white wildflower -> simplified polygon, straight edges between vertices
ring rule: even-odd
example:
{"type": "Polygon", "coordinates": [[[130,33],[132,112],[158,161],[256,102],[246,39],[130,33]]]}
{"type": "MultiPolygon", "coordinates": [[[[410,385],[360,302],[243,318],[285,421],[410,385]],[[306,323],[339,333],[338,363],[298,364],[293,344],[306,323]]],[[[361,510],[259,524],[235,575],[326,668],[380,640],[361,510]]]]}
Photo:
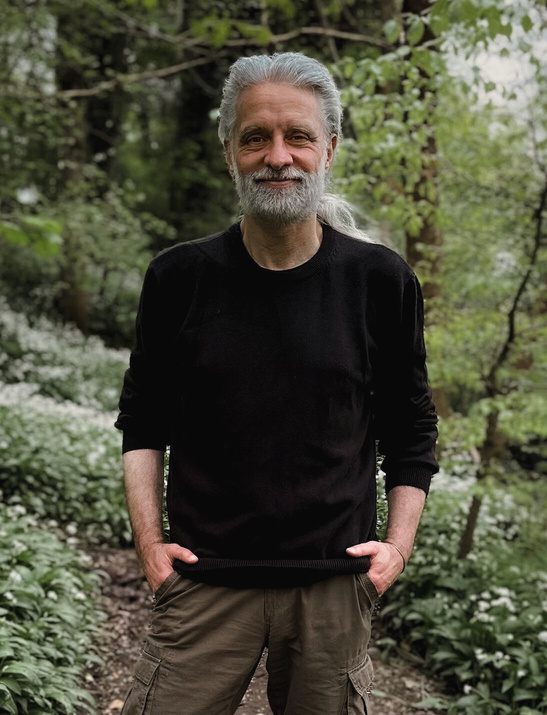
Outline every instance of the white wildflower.
{"type": "Polygon", "coordinates": [[[50,600],[57,601],[58,599],[57,593],[54,591],[48,591],[46,595],[50,600]]]}
{"type": "Polygon", "coordinates": [[[514,595],[513,592],[509,589],[505,587],[494,587],[493,590],[498,596],[509,598],[514,595]]]}
{"type": "Polygon", "coordinates": [[[500,596],[500,597],[492,601],[491,604],[492,607],[498,606],[502,606],[506,608],[511,612],[514,613],[516,609],[513,603],[510,598],[504,596],[500,596]]]}
{"type": "Polygon", "coordinates": [[[8,580],[10,580],[14,582],[15,583],[21,583],[22,579],[22,578],[21,574],[17,571],[16,570],[12,570],[9,574],[8,576],[8,580]]]}
{"type": "Polygon", "coordinates": [[[39,194],[36,186],[29,186],[29,187],[18,189],[16,192],[16,197],[18,202],[23,205],[33,205],[37,203],[39,194]]]}
{"type": "Polygon", "coordinates": [[[540,631],[537,636],[540,641],[547,643],[547,631],[540,631]]]}
{"type": "Polygon", "coordinates": [[[27,550],[27,549],[26,545],[22,542],[14,539],[12,543],[13,550],[15,554],[16,555],[17,555],[27,550]]]}

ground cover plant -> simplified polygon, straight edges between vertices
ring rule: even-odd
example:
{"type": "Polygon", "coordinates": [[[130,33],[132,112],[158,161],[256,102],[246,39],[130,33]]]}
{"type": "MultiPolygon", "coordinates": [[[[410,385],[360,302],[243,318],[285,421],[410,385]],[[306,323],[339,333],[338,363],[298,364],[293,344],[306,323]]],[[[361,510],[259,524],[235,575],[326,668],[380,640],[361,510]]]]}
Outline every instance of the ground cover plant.
{"type": "Polygon", "coordinates": [[[74,327],[58,324],[42,316],[32,318],[20,312],[12,310],[5,299],[0,298],[0,380],[6,383],[29,383],[37,386],[36,392],[60,401],[66,400],[85,406],[111,411],[116,409],[122,377],[128,361],[128,351],[106,348],[97,336],[86,336],[74,327]]]}
{"type": "Polygon", "coordinates": [[[91,643],[101,617],[94,600],[98,593],[98,577],[88,571],[89,558],[61,541],[47,523],[40,523],[21,506],[0,506],[0,712],[15,715],[22,713],[29,715],[66,715],[76,712],[95,712],[92,699],[80,684],[89,664],[98,660],[91,643]]]}
{"type": "Polygon", "coordinates": [[[68,402],[61,403],[33,392],[33,387],[25,384],[11,385],[0,385],[0,475],[5,499],[9,504],[18,503],[41,518],[52,518],[65,525],[72,524],[79,536],[92,543],[128,544],[131,537],[123,493],[120,452],[120,436],[113,426],[115,413],[103,413],[68,402]]]}
{"type": "Polygon", "coordinates": [[[382,648],[402,650],[408,657],[448,680],[460,696],[454,703],[443,703],[437,699],[424,701],[423,707],[438,707],[448,712],[470,715],[539,715],[547,710],[547,632],[544,615],[547,610],[547,569],[545,565],[545,517],[542,513],[541,500],[545,498],[546,488],[540,483],[522,483],[517,487],[492,488],[485,500],[483,517],[479,523],[475,550],[464,559],[457,559],[458,544],[470,498],[469,485],[456,477],[438,476],[429,497],[413,556],[405,573],[389,592],[380,615],[390,635],[378,641],[382,648]],[[454,485],[463,489],[454,492],[454,485]]]}

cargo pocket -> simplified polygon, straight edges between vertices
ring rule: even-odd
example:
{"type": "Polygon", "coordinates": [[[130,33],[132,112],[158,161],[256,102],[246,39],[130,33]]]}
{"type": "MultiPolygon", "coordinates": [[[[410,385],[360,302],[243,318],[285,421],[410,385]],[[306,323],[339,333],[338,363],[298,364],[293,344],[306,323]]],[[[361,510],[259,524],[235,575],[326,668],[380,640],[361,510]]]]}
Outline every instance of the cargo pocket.
{"type": "Polygon", "coordinates": [[[157,673],[161,660],[143,650],[137,662],[135,670],[133,682],[123,707],[121,715],[145,715],[145,713],[152,713],[152,704],[154,688],[157,677],[157,673]]]}
{"type": "Polygon", "coordinates": [[[373,675],[373,668],[371,660],[367,653],[366,659],[360,665],[348,672],[348,688],[347,715],[372,715],[372,710],[370,704],[370,694],[372,689],[373,675]]]}

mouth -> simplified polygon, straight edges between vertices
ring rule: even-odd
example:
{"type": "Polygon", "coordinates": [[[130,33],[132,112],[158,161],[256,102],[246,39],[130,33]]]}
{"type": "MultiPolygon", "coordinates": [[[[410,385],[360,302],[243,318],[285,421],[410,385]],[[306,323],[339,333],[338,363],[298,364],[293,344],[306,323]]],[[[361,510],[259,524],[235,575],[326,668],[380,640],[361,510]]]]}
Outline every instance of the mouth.
{"type": "Polygon", "coordinates": [[[256,182],[270,186],[280,187],[279,188],[292,186],[300,181],[299,179],[260,179],[256,182]]]}

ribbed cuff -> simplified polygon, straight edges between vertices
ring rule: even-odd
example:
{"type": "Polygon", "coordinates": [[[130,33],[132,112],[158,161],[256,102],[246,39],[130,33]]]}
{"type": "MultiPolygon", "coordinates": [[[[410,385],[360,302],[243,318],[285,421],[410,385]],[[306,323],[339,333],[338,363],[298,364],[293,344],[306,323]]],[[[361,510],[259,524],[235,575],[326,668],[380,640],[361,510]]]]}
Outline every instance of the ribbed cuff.
{"type": "Polygon", "coordinates": [[[430,485],[433,474],[429,469],[419,467],[415,467],[392,473],[386,473],[385,488],[386,494],[393,488],[397,486],[410,486],[419,488],[423,490],[427,496],[429,492],[430,485]]]}

